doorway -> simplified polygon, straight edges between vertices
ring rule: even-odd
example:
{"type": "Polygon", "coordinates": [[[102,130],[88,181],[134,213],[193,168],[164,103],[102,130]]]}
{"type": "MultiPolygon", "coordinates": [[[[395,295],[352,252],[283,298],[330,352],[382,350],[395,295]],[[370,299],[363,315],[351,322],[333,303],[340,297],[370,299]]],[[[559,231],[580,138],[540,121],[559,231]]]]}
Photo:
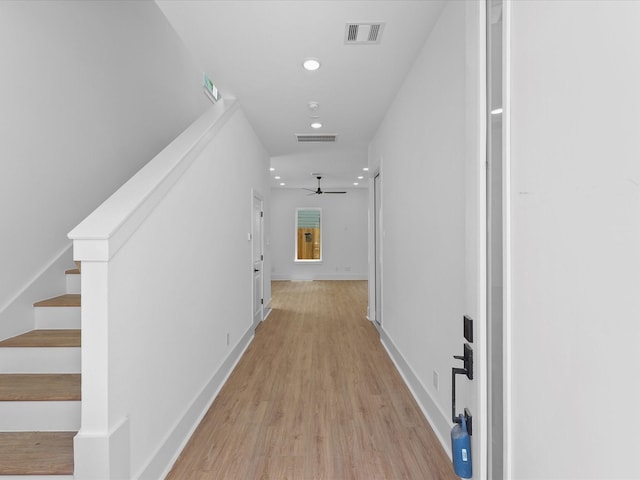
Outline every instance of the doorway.
{"type": "Polygon", "coordinates": [[[264,235],[264,231],[263,226],[264,222],[263,199],[258,193],[253,192],[252,199],[252,230],[251,234],[252,248],[253,288],[253,324],[255,329],[264,317],[264,293],[263,274],[264,258],[263,247],[264,243],[263,239],[264,235]]]}
{"type": "Polygon", "coordinates": [[[374,280],[375,284],[374,289],[375,300],[374,315],[374,320],[378,326],[382,326],[382,254],[381,250],[382,232],[382,222],[381,218],[382,212],[381,204],[382,199],[381,184],[381,176],[379,172],[375,175],[373,184],[374,190],[373,194],[374,198],[374,212],[373,216],[374,222],[374,280]]]}

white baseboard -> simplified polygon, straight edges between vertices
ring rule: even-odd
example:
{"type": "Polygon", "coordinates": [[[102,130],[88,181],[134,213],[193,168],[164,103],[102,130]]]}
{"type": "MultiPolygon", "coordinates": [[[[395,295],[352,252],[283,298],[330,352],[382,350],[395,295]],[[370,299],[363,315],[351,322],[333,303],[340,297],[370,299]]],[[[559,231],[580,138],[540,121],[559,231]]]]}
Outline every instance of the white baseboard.
{"type": "Polygon", "coordinates": [[[272,273],[272,281],[302,281],[325,280],[368,280],[368,273],[363,273],[361,274],[357,273],[339,274],[341,273],[331,274],[308,274],[272,273]]]}
{"type": "Polygon", "coordinates": [[[451,424],[446,416],[429,393],[424,387],[409,365],[384,329],[379,326],[374,322],[380,334],[380,338],[382,343],[410,391],[450,459],[452,458],[450,442],[449,438],[450,434],[451,424]]]}
{"type": "Polygon", "coordinates": [[[147,464],[138,474],[131,477],[140,480],[157,480],[166,477],[178,457],[214,401],[236,365],[253,339],[254,329],[253,324],[231,351],[221,366],[213,375],[207,384],[195,398],[184,414],[147,464]]]}
{"type": "Polygon", "coordinates": [[[123,417],[112,426],[108,432],[95,432],[81,429],[74,438],[74,480],[116,479],[123,480],[129,479],[130,461],[130,440],[129,421],[128,417],[123,417]]]}

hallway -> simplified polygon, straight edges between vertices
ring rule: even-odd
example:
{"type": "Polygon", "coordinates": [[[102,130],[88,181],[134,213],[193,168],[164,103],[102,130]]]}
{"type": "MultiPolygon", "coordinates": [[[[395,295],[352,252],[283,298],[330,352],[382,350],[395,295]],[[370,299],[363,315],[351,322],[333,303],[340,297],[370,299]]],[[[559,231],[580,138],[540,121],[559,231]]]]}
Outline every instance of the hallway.
{"type": "Polygon", "coordinates": [[[289,479],[293,480],[312,479],[417,479],[455,479],[449,460],[381,344],[375,327],[366,319],[367,281],[314,281],[310,282],[273,282],[272,314],[257,328],[255,337],[174,466],[167,478],[171,480],[192,479],[289,479]]]}

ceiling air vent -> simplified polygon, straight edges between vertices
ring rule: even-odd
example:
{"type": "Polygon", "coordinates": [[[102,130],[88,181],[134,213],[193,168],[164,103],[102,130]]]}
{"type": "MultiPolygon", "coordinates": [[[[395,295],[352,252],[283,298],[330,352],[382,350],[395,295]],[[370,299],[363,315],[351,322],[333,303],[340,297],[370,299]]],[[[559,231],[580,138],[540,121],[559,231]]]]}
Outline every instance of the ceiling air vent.
{"type": "Polygon", "coordinates": [[[298,143],[329,142],[335,142],[337,135],[333,134],[296,134],[296,136],[298,143]]]}
{"type": "Polygon", "coordinates": [[[345,44],[376,44],[380,42],[381,35],[384,27],[384,23],[347,23],[345,31],[345,44]]]}

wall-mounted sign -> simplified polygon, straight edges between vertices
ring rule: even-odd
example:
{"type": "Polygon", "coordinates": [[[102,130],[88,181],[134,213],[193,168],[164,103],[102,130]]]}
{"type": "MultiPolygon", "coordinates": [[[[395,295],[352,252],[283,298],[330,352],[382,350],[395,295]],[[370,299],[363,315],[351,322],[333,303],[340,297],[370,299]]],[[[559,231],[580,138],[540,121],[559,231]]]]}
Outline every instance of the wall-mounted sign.
{"type": "Polygon", "coordinates": [[[220,99],[220,95],[218,90],[213,83],[206,73],[203,76],[203,88],[206,94],[210,99],[214,103],[220,99]]]}

